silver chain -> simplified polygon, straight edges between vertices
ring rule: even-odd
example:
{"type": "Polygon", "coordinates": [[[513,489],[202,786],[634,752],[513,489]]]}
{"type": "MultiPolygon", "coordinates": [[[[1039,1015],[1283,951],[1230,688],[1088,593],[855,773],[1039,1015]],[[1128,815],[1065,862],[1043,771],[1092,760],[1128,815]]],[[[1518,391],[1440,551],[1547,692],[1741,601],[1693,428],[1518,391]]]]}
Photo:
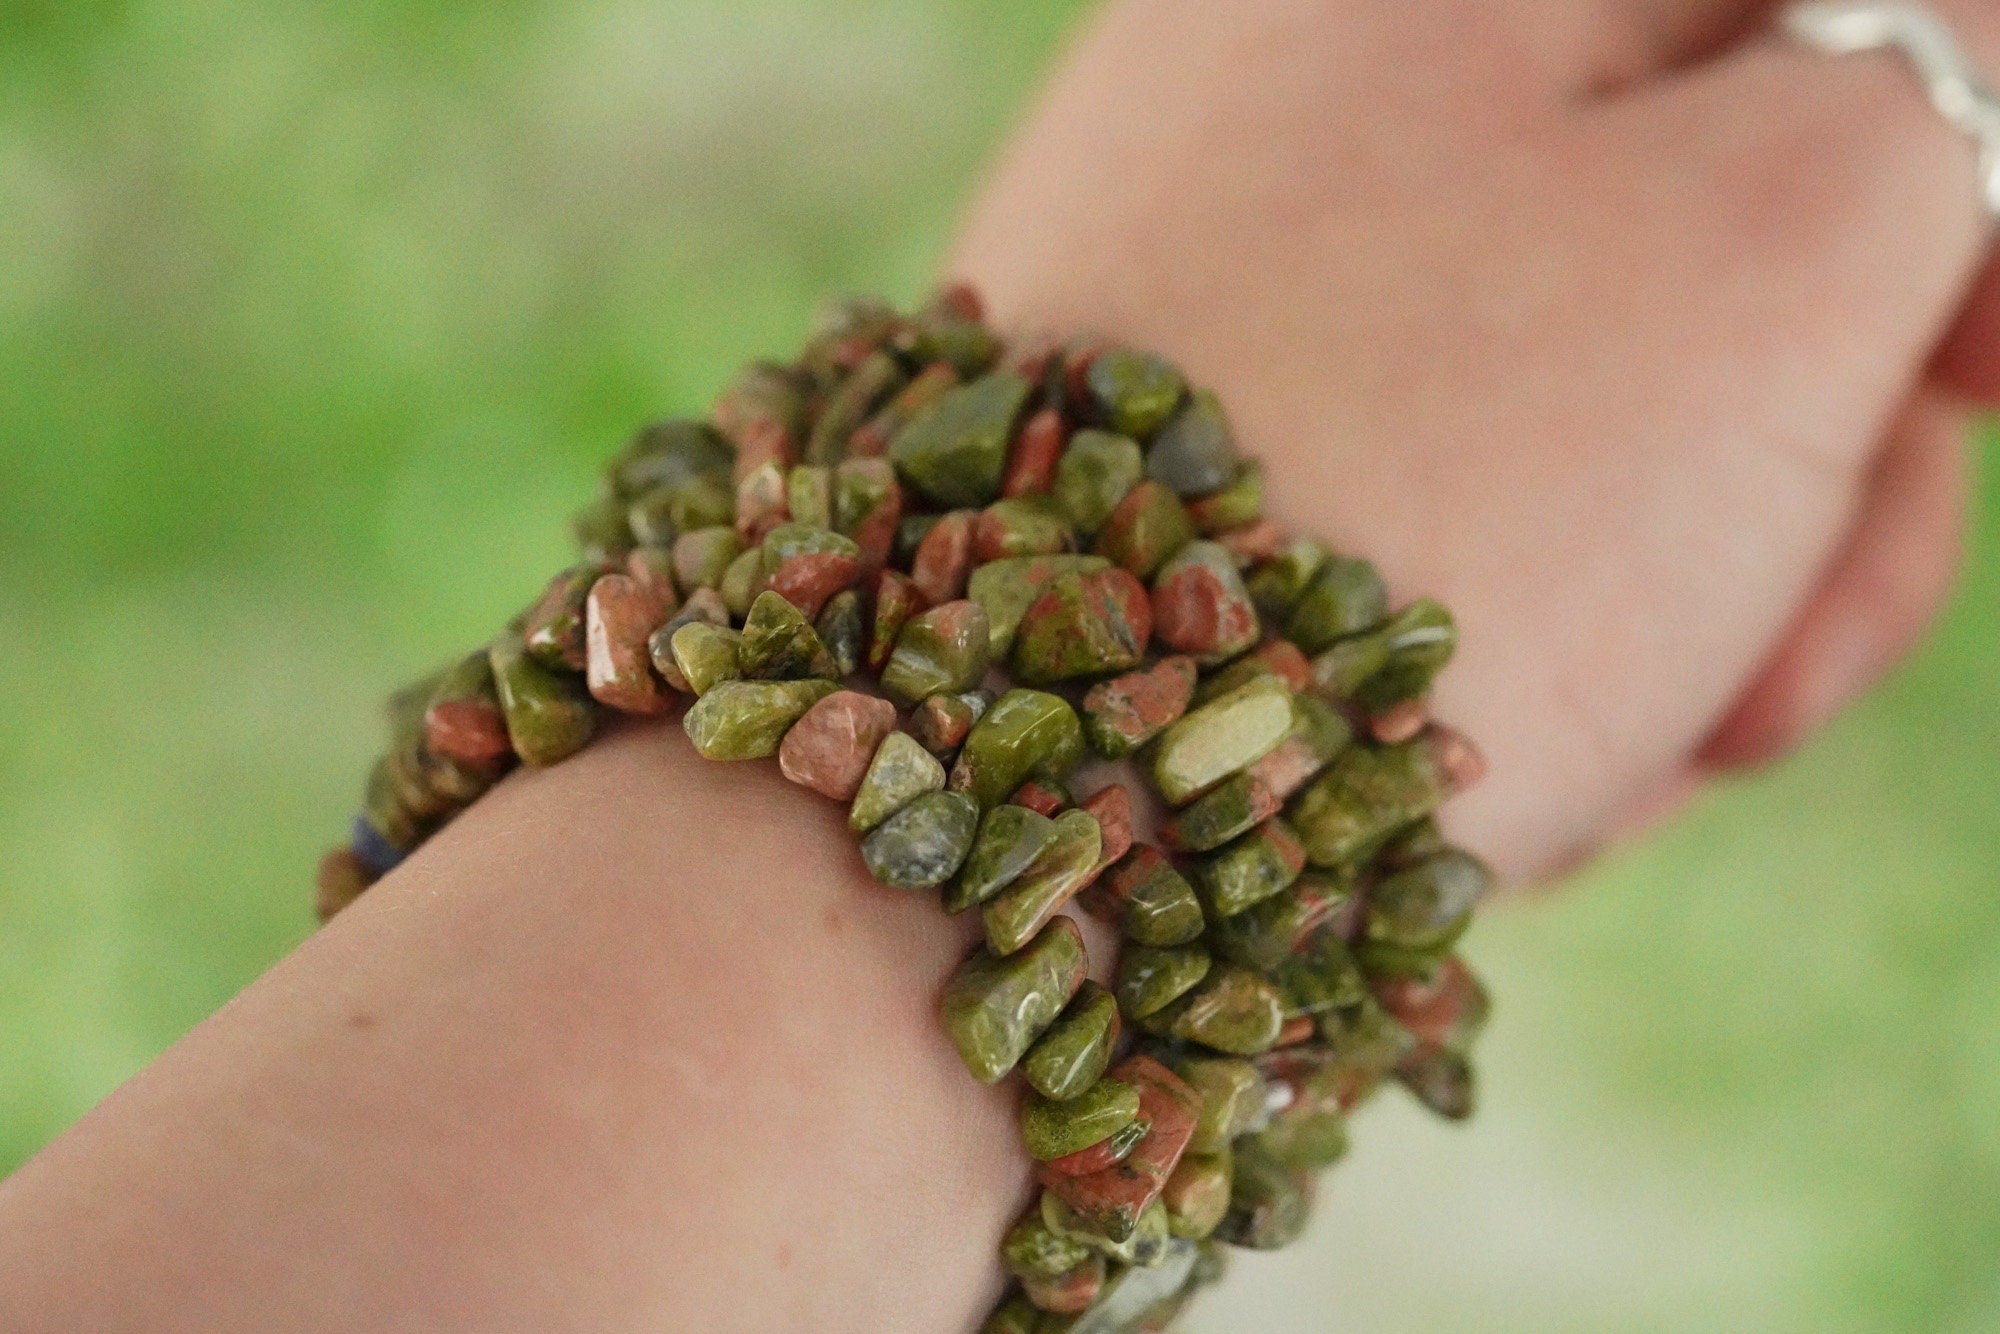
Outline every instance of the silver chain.
{"type": "Polygon", "coordinates": [[[1982,196],[1990,215],[2000,220],[2000,100],[1945,23],[1925,5],[1914,3],[1885,3],[1862,0],[1806,0],[1786,6],[1779,21],[1787,35],[1811,48],[1828,54],[1845,55],[1884,49],[1897,51],[1908,61],[1923,84],[1930,102],[1952,125],[1967,135],[1978,149],[1982,196]]]}

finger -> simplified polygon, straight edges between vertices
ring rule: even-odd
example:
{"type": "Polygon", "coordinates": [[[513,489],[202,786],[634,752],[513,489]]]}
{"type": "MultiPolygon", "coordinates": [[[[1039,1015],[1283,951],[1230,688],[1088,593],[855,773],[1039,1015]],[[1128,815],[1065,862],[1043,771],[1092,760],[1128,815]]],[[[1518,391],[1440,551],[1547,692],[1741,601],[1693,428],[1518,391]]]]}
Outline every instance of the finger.
{"type": "Polygon", "coordinates": [[[1697,767],[1711,771],[1764,763],[1789,753],[1862,694],[1914,646],[1945,603],[1962,555],[1967,484],[1966,410],[1934,393],[1920,398],[1907,409],[1868,478],[1856,520],[1816,592],[1697,755],[1697,767]]]}
{"type": "Polygon", "coordinates": [[[1940,348],[1932,369],[1938,380],[1951,391],[1986,406],[2000,405],[2000,261],[1988,261],[1940,348]]]}

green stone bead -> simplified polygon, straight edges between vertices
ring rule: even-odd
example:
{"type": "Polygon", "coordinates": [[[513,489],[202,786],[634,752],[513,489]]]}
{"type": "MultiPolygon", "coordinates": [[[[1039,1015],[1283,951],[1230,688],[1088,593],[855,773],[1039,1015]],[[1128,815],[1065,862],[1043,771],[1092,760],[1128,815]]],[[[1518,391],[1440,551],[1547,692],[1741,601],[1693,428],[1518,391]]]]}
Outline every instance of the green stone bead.
{"type": "Polygon", "coordinates": [[[1200,936],[1204,928],[1204,915],[1192,886],[1162,854],[1148,845],[1138,845],[1103,874],[1087,893],[1092,912],[1118,925],[1123,935],[1138,945],[1160,947],[1184,945],[1200,936]]]}
{"type": "Polygon", "coordinates": [[[1156,744],[1151,765],[1155,785],[1166,800],[1179,806],[1259,759],[1285,739],[1295,721],[1290,689],[1279,679],[1267,676],[1256,679],[1186,714],[1165,730],[1156,744]]]}
{"type": "Polygon", "coordinates": [[[1167,422],[1179,406],[1187,390],[1186,381],[1176,366],[1156,354],[1114,347],[1093,357],[1084,377],[1093,408],[1110,428],[1142,442],[1149,438],[1167,422]]]}
{"type": "Polygon", "coordinates": [[[1075,1098],[1096,1083],[1108,1068],[1123,1029],[1115,997],[1094,981],[1086,981],[1055,1024],[1031,1046],[1021,1066],[1025,1079],[1040,1096],[1059,1103],[1075,1098]]]}
{"type": "Polygon", "coordinates": [[[852,436],[878,406],[906,383],[908,376],[897,359],[888,349],[878,349],[865,358],[827,397],[816,418],[804,452],[809,463],[819,465],[836,463],[844,457],[852,436]]]}
{"type": "Polygon", "coordinates": [[[1025,872],[1055,838],[1055,820],[1019,805],[1003,804],[989,809],[983,817],[975,843],[956,881],[944,898],[947,910],[955,913],[986,902],[1025,872]]]}
{"type": "Polygon", "coordinates": [[[489,648],[489,662],[512,748],[524,763],[535,766],[548,766],[580,750],[594,734],[596,712],[580,679],[551,669],[529,655],[525,645],[513,635],[504,635],[489,648]]]}
{"type": "Polygon", "coordinates": [[[1210,540],[1187,541],[1154,575],[1152,586],[1155,630],[1164,647],[1193,655],[1202,665],[1214,665],[1237,657],[1257,644],[1263,633],[1259,617],[1232,558],[1225,548],[1210,540]]]}
{"type": "Polygon", "coordinates": [[[834,529],[833,470],[828,466],[805,464],[791,468],[787,476],[787,506],[792,522],[827,530],[834,529]]]}
{"type": "Polygon", "coordinates": [[[1214,1154],[1225,1150],[1233,1140],[1255,1128],[1264,1119],[1268,1092],[1267,1082],[1250,1061],[1239,1057],[1182,1054],[1167,1060],[1171,1069],[1201,1096],[1195,1129],[1187,1150],[1189,1154],[1214,1154]]]}
{"type": "Polygon", "coordinates": [[[583,559],[589,563],[607,565],[619,561],[636,544],[628,521],[626,504],[614,497],[605,497],[577,512],[572,519],[572,531],[583,559]]]}
{"type": "Polygon", "coordinates": [[[673,564],[676,583],[683,592],[719,586],[730,564],[744,550],[742,540],[731,526],[713,526],[681,534],[673,545],[673,564]]]}
{"type": "Polygon", "coordinates": [[[975,527],[975,552],[978,557],[987,560],[1067,553],[1075,547],[1075,536],[1064,511],[1048,496],[1024,495],[999,500],[981,512],[975,527]]]}
{"type": "Polygon", "coordinates": [[[982,907],[982,916],[990,949],[999,954],[1008,954],[1021,947],[1092,878],[1099,866],[1103,834],[1096,818],[1087,811],[1072,808],[1055,818],[1053,838],[1030,866],[982,907]]]}
{"type": "Polygon", "coordinates": [[[907,567],[925,538],[946,515],[937,513],[906,513],[899,521],[894,546],[894,554],[899,564],[907,567]]]}
{"type": "Polygon", "coordinates": [[[1008,1231],[1001,1245],[1001,1254],[1006,1267],[1017,1277],[1053,1278],[1069,1272],[1096,1253],[1079,1240],[1058,1233],[1045,1222],[1038,1208],[1029,1212],[1008,1231]]]}
{"type": "Polygon", "coordinates": [[[1071,705],[1059,696],[1018,687],[1003,694],[973,728],[962,747],[951,776],[952,788],[970,793],[986,809],[1004,802],[1028,778],[1047,778],[1059,783],[1065,780],[1083,756],[1084,746],[1080,720],[1071,705]]]}
{"type": "Polygon", "coordinates": [[[1290,887],[1213,924],[1213,943],[1218,953],[1229,960],[1267,973],[1276,970],[1284,959],[1301,949],[1322,926],[1337,920],[1350,921],[1355,911],[1355,888],[1352,877],[1313,871],[1297,877],[1290,887]]]}
{"type": "Polygon", "coordinates": [[[627,506],[625,518],[627,529],[638,542],[648,545],[667,546],[675,540],[679,532],[672,520],[679,487],[663,487],[645,493],[627,506]]]}
{"type": "Polygon", "coordinates": [[[1214,1235],[1219,1240],[1250,1249],[1270,1250],[1285,1247],[1301,1235],[1309,1218],[1312,1199],[1312,1177],[1300,1169],[1285,1166],[1251,1142],[1241,1145],[1233,1156],[1233,1172],[1230,1210],[1214,1235]]]}
{"type": "Polygon", "coordinates": [[[1066,574],[1087,574],[1111,568],[1103,557],[1074,554],[1008,558],[987,562],[973,571],[968,582],[967,595],[986,609],[995,659],[1004,659],[1011,649],[1021,619],[1042,591],[1055,579],[1066,574]]]}
{"type": "Polygon", "coordinates": [[[815,629],[828,653],[835,679],[845,679],[859,671],[866,645],[867,627],[859,594],[854,589],[844,589],[831,597],[822,609],[815,623],[815,629]]]}
{"type": "Polygon", "coordinates": [[[1121,570],[1108,569],[1083,575],[1067,574],[1052,580],[1023,615],[1010,657],[1015,678],[1027,684],[1040,685],[1123,672],[1141,665],[1153,620],[1145,588],[1133,577],[1121,570]]]}
{"type": "Polygon", "coordinates": [[[1065,917],[1052,921],[1033,942],[1009,956],[996,956],[982,950],[960,967],[947,985],[940,1007],[944,1026],[965,1064],[981,1083],[993,1084],[1012,1070],[1040,1034],[1059,1016],[1084,979],[1086,959],[1082,938],[1074,922],[1065,917]]]}
{"type": "Polygon", "coordinates": [[[741,632],[703,622],[692,622],[677,629],[670,645],[676,667],[687,688],[698,696],[707,694],[715,685],[743,677],[740,659],[741,632]]]}
{"type": "Polygon", "coordinates": [[[1197,681],[1197,669],[1192,659],[1179,655],[1165,658],[1148,667],[1096,684],[1086,695],[1082,705],[1086,733],[1094,752],[1107,759],[1122,759],[1186,713],[1197,681]]]}
{"type": "Polygon", "coordinates": [[[1345,1156],[1349,1143],[1345,1116],[1336,1104],[1304,1099],[1274,1116],[1269,1124],[1252,1138],[1255,1147],[1281,1165],[1292,1168],[1321,1170],[1332,1165],[1345,1156]]]}
{"type": "Polygon", "coordinates": [[[1341,754],[1293,803],[1291,816],[1313,865],[1335,867],[1355,864],[1400,829],[1432,813],[1448,791],[1430,745],[1422,735],[1409,743],[1382,747],[1353,746],[1341,754]]]}
{"type": "Polygon", "coordinates": [[[1096,1145],[1135,1121],[1140,1107],[1139,1089],[1130,1084],[1106,1077],[1068,1101],[1055,1101],[1030,1092],[1022,1101],[1020,1116],[1023,1140],[1031,1155],[1042,1162],[1058,1158],[1096,1145]]]}
{"type": "Polygon", "coordinates": [[[763,553],[756,547],[743,552],[728,565],[718,587],[719,594],[730,615],[740,620],[747,615],[755,599],[767,589],[768,575],[764,567],[763,553]]]}
{"type": "Polygon", "coordinates": [[[766,590],[753,601],[743,625],[739,654],[743,674],[747,679],[784,681],[814,678],[831,679],[837,674],[836,666],[810,621],[777,592],[766,590]]]}
{"type": "Polygon", "coordinates": [[[1283,891],[1296,880],[1304,864],[1304,850],[1296,833],[1282,818],[1275,818],[1196,863],[1191,877],[1211,922],[1231,916],[1283,891]]]}
{"type": "Polygon", "coordinates": [[[656,671],[676,690],[690,691],[693,687],[681,672],[672,650],[672,639],[688,624],[702,623],[728,629],[730,617],[719,593],[712,589],[698,588],[692,592],[679,611],[648,638],[648,652],[656,671]]]}
{"type": "Polygon", "coordinates": [[[1298,538],[1289,543],[1279,554],[1257,566],[1247,579],[1247,586],[1262,619],[1268,624],[1283,625],[1320,569],[1331,559],[1331,551],[1322,543],[1312,538],[1298,538]]]}
{"type": "Polygon", "coordinates": [[[1336,556],[1326,561],[1314,575],[1284,621],[1285,635],[1309,655],[1319,653],[1341,638],[1372,630],[1387,616],[1387,590],[1378,572],[1365,560],[1336,556]]]}
{"type": "Polygon", "coordinates": [[[1396,1068],[1397,1078],[1418,1101],[1435,1114],[1445,1119],[1457,1121],[1469,1118],[1475,1109],[1476,1085],[1472,1066],[1465,1054],[1441,1049],[1427,1049],[1408,1058],[1396,1068]]]}
{"type": "Polygon", "coordinates": [[[907,620],[880,679],[884,693],[906,708],[933,694],[962,692],[977,686],[984,678],[991,662],[991,636],[986,611],[978,601],[963,599],[930,609],[907,620]]]}
{"type": "Polygon", "coordinates": [[[1105,525],[1117,508],[1144,476],[1145,464],[1141,447],[1130,438],[1101,431],[1085,430],[1075,433],[1058,462],[1053,487],[1053,499],[1076,533],[1093,538],[1105,525]]]}
{"type": "Polygon", "coordinates": [[[1241,771],[1227,778],[1179,812],[1173,819],[1173,840],[1179,847],[1191,851],[1209,851],[1246,832],[1274,814],[1278,804],[1262,779],[1247,771],[1241,771]]]}
{"type": "Polygon", "coordinates": [[[1183,1240],[1200,1241],[1211,1235],[1227,1213],[1231,1194],[1232,1158],[1231,1154],[1198,1154],[1186,1153],[1170,1178],[1161,1198],[1167,1210],[1170,1234],[1183,1240]]]}
{"type": "Polygon", "coordinates": [[[925,793],[944,790],[946,775],[941,763],[906,733],[892,732],[884,739],[876,751],[851,806],[849,828],[858,834],[872,830],[896,811],[925,793]]]}
{"type": "Polygon", "coordinates": [[[1233,967],[1213,972],[1189,998],[1188,1006],[1179,1016],[1174,1026],[1175,1036],[1231,1055],[1252,1056],[1267,1050],[1276,1043],[1284,1022],[1284,999],[1271,982],[1248,969],[1233,967]]]}
{"type": "Polygon", "coordinates": [[[1198,390],[1187,399],[1151,440],[1146,457],[1147,475],[1184,498],[1205,496],[1226,486],[1235,476],[1238,460],[1230,427],[1218,398],[1210,391],[1198,390]]]}
{"type": "MultiPolygon", "coordinates": [[[[668,489],[666,493],[664,513],[666,521],[661,530],[670,542],[672,535],[732,522],[735,514],[735,494],[726,473],[699,476],[668,489]]],[[[636,510],[628,515],[628,522],[637,518],[636,510]]]]}
{"type": "Polygon", "coordinates": [[[893,506],[900,520],[901,490],[892,464],[881,458],[852,458],[844,461],[834,469],[832,527],[844,535],[855,538],[860,527],[884,512],[885,506],[893,506]]]}
{"type": "Polygon", "coordinates": [[[859,561],[862,554],[858,542],[825,526],[799,522],[789,522],[773,528],[765,537],[761,545],[763,571],[766,576],[775,573],[785,560],[798,555],[836,555],[859,561]]]}
{"type": "Polygon", "coordinates": [[[1013,429],[1033,386],[1018,374],[1004,371],[992,373],[945,394],[903,428],[891,443],[889,455],[902,477],[933,503],[944,508],[980,508],[998,497],[1013,429]]]}
{"type": "Polygon", "coordinates": [[[1168,560],[1197,535],[1185,506],[1175,494],[1156,482],[1142,481],[1126,496],[1098,534],[1094,550],[1142,580],[1148,580],[1168,560]]]}
{"type": "Polygon", "coordinates": [[[786,732],[810,707],[838,687],[826,680],[769,681],[735,680],[717,684],[688,710],[682,725],[700,754],[715,761],[761,758],[775,754],[786,732]]]}
{"type": "Polygon", "coordinates": [[[883,884],[902,889],[929,889],[941,884],[960,868],[972,844],[980,816],[976,803],[962,793],[931,791],[914,798],[873,829],[862,841],[863,858],[872,875],[883,884]]]}
{"type": "Polygon", "coordinates": [[[1374,636],[1383,641],[1383,664],[1348,692],[1365,711],[1375,713],[1427,694],[1438,672],[1450,661],[1457,644],[1457,627],[1448,609],[1431,599],[1419,599],[1400,612],[1374,636]]]}
{"type": "Polygon", "coordinates": [[[614,495],[627,500],[656,489],[675,487],[704,476],[728,477],[734,465],[735,450],[709,423],[691,419],[671,419],[645,427],[606,468],[606,483],[614,495]]]}
{"type": "Polygon", "coordinates": [[[1117,996],[1123,1011],[1135,1020],[1148,1018],[1190,992],[1204,980],[1211,968],[1211,956],[1203,945],[1196,943],[1177,947],[1157,948],[1136,945],[1127,948],[1120,957],[1116,981],[1117,996]]]}
{"type": "Polygon", "coordinates": [[[1265,474],[1261,464],[1253,460],[1240,462],[1231,480],[1221,489],[1189,505],[1190,513],[1201,535],[1212,537],[1250,526],[1262,518],[1265,474]]]}
{"type": "Polygon", "coordinates": [[[1358,1002],[1366,995],[1366,980],[1359,962],[1343,940],[1331,931],[1322,931],[1304,951],[1283,960],[1271,974],[1286,997],[1287,1019],[1301,1015],[1317,1016],[1358,1002]]]}
{"type": "Polygon", "coordinates": [[[1368,940],[1418,950],[1441,950],[1456,941],[1469,924],[1474,907],[1491,887],[1492,874],[1482,862],[1460,850],[1444,850],[1380,882],[1369,893],[1366,932],[1368,940]]]}
{"type": "Polygon", "coordinates": [[[1319,1030],[1331,1053],[1332,1062],[1345,1082],[1344,1100],[1349,1106],[1358,1103],[1367,1092],[1417,1049],[1416,1037],[1372,999],[1364,997],[1360,1002],[1319,1017],[1319,1030]]]}
{"type": "Polygon", "coordinates": [[[585,606],[589,591],[604,571],[593,565],[579,565],[561,572],[552,579],[521,622],[521,637],[530,658],[550,668],[581,672],[585,665],[585,606]]]}
{"type": "Polygon", "coordinates": [[[1354,955],[1359,966],[1368,977],[1378,981],[1386,979],[1431,979],[1449,955],[1451,947],[1423,948],[1405,947],[1382,941],[1363,940],[1354,947],[1354,955]]]}

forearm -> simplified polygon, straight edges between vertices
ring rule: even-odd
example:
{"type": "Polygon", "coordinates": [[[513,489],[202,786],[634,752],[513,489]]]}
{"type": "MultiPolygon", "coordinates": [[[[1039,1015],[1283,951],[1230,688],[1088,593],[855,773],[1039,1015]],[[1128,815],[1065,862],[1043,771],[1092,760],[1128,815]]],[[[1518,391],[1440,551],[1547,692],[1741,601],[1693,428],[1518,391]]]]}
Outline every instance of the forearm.
{"type": "Polygon", "coordinates": [[[0,1188],[0,1328],[222,1331],[284,1329],[948,1329],[969,1325],[1000,1282],[992,1245],[1025,1191],[1010,1094],[969,1081],[934,1019],[937,988],[966,948],[962,924],[866,878],[838,812],[761,765],[712,766],[694,756],[676,727],[635,727],[556,768],[509,781],[0,1188]]]}

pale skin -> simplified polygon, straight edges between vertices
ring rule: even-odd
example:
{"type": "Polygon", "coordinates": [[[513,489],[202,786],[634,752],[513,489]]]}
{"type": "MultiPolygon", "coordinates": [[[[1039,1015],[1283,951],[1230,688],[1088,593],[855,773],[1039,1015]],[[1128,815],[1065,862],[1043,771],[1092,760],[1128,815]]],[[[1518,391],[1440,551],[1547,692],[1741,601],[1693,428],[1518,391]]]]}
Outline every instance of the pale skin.
{"type": "MultiPolygon", "coordinates": [[[[1947,589],[1960,538],[1967,406],[2000,395],[2000,280],[1980,277],[1987,235],[1974,198],[1972,156],[1886,59],[1821,60],[1754,35],[1758,8],[1733,1],[1133,0],[1107,8],[1075,46],[970,215],[950,269],[981,284],[1006,328],[1106,334],[1163,350],[1224,396],[1246,448],[1267,460],[1280,518],[1375,558],[1399,592],[1446,598],[1465,632],[1437,708],[1484,744],[1493,776],[1452,810],[1452,832],[1521,883],[1548,879],[1722,769],[1784,754],[1877,678],[1917,637],[1947,589]]],[[[706,765],[671,727],[633,726],[554,770],[513,779],[0,1187],[0,1328],[31,1330],[966,1330],[999,1287],[992,1246],[1026,1193],[1009,1092],[974,1086],[935,1027],[934,993],[966,941],[929,903],[870,885],[834,808],[760,765],[706,765]]],[[[2000,67],[2000,5],[1960,0],[1939,6],[2000,67]]]]}

